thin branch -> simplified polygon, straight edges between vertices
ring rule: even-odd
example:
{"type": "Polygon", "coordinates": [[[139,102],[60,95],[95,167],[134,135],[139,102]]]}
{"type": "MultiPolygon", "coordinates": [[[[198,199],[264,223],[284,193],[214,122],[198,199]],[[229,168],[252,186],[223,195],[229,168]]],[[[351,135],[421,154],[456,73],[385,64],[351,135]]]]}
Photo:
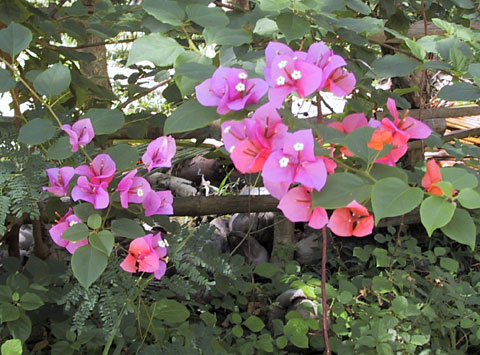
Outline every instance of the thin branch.
{"type": "Polygon", "coordinates": [[[166,85],[168,83],[173,80],[173,78],[169,78],[169,79],[163,81],[158,84],[131,98],[126,101],[118,106],[119,109],[122,109],[126,107],[131,103],[138,100],[143,97],[154,91],[162,86],[166,85]]]}
{"type": "Polygon", "coordinates": [[[62,49],[70,49],[74,50],[88,48],[102,46],[116,44],[133,42],[136,38],[129,38],[131,39],[117,40],[119,41],[109,42],[97,42],[80,45],[74,47],[59,45],[52,45],[42,41],[38,40],[37,42],[47,48],[55,50],[62,49]]]}
{"type": "Polygon", "coordinates": [[[245,12],[245,10],[241,8],[231,5],[222,3],[221,1],[214,1],[214,3],[216,6],[225,8],[236,11],[245,12]]]}
{"type": "Polygon", "coordinates": [[[375,40],[371,38],[368,38],[369,43],[370,42],[386,48],[388,48],[396,52],[398,52],[406,55],[412,58],[421,63],[423,63],[423,61],[418,58],[410,52],[388,44],[380,41],[375,40]]]}
{"type": "Polygon", "coordinates": [[[68,0],[62,0],[51,12],[49,15],[50,18],[54,18],[56,14],[59,10],[66,2],[68,0]]]}
{"type": "Polygon", "coordinates": [[[326,292],[326,269],[327,247],[327,234],[326,227],[323,227],[322,232],[322,239],[323,243],[322,248],[322,282],[321,286],[322,298],[323,320],[323,332],[325,344],[325,354],[330,355],[331,354],[329,342],[328,329],[328,308],[326,292]]]}

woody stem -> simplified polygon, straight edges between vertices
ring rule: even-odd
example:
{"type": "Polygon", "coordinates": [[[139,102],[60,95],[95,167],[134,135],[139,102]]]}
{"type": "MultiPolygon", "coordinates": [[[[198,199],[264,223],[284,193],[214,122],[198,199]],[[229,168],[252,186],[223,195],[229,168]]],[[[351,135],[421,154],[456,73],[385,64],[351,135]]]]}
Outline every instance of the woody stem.
{"type": "Polygon", "coordinates": [[[328,321],[327,317],[328,309],[326,293],[326,268],[327,246],[327,235],[326,226],[322,230],[322,278],[321,290],[322,294],[323,324],[323,331],[325,344],[326,354],[329,355],[331,354],[329,343],[328,330],[328,321]]]}

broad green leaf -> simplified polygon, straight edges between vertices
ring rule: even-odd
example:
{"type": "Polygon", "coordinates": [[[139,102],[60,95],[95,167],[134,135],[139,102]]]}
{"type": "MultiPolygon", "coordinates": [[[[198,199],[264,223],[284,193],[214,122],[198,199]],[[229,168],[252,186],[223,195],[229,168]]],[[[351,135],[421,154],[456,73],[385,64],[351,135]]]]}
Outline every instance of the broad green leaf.
{"type": "Polygon", "coordinates": [[[18,139],[20,142],[31,145],[35,145],[43,143],[49,140],[54,136],[56,129],[51,121],[47,119],[40,118],[36,118],[28,122],[20,128],[18,139]]]}
{"type": "Polygon", "coordinates": [[[374,164],[371,170],[370,171],[370,175],[376,179],[378,180],[389,177],[394,177],[399,179],[405,182],[408,182],[408,176],[403,169],[402,169],[384,164],[374,164]]]}
{"type": "Polygon", "coordinates": [[[235,325],[232,329],[232,334],[238,338],[242,337],[244,333],[243,328],[239,325],[235,325]]]}
{"type": "Polygon", "coordinates": [[[282,349],[286,347],[288,343],[288,338],[286,336],[282,335],[280,337],[276,338],[276,344],[279,349],[282,349]]]}
{"type": "Polygon", "coordinates": [[[93,229],[97,229],[101,226],[102,222],[102,218],[99,214],[95,213],[95,214],[90,215],[87,220],[87,224],[89,228],[93,229]]]}
{"type": "Polygon", "coordinates": [[[438,94],[438,97],[450,101],[472,101],[477,100],[480,96],[480,88],[469,83],[461,82],[463,83],[455,83],[451,85],[443,87],[438,94]]]}
{"type": "Polygon", "coordinates": [[[96,212],[92,204],[88,203],[81,203],[79,204],[78,204],[73,207],[74,213],[75,215],[85,222],[88,220],[88,217],[96,212]]]}
{"type": "Polygon", "coordinates": [[[115,240],[114,241],[114,236],[110,231],[104,230],[96,234],[94,233],[90,235],[89,240],[90,246],[91,244],[94,248],[108,256],[110,256],[111,252],[112,252],[115,240]]]}
{"type": "Polygon", "coordinates": [[[22,343],[20,339],[9,339],[4,342],[1,347],[1,354],[4,355],[22,355],[23,353],[22,343]]]}
{"type": "Polygon", "coordinates": [[[72,148],[69,142],[69,137],[67,136],[63,136],[58,139],[48,148],[47,153],[47,158],[50,160],[63,160],[67,159],[71,156],[73,155],[72,148]]]}
{"type": "Polygon", "coordinates": [[[363,15],[369,15],[371,12],[371,10],[369,6],[362,1],[360,0],[346,0],[346,2],[345,2],[348,8],[352,9],[353,11],[361,13],[363,15]]]}
{"type": "Polygon", "coordinates": [[[123,113],[118,109],[92,108],[87,111],[81,118],[90,118],[93,127],[96,135],[110,134],[114,133],[124,126],[125,120],[123,113]]]}
{"type": "Polygon", "coordinates": [[[107,149],[106,149],[105,153],[109,155],[115,162],[118,171],[135,168],[137,164],[139,157],[139,153],[138,148],[125,143],[121,143],[113,146],[107,149]]]}
{"type": "Polygon", "coordinates": [[[420,213],[421,221],[427,231],[428,235],[431,236],[434,230],[442,227],[448,224],[452,218],[454,214],[456,207],[455,203],[449,201],[444,198],[437,196],[430,196],[422,202],[420,209],[420,213]]]}
{"type": "Polygon", "coordinates": [[[460,263],[456,260],[448,257],[441,257],[440,260],[440,266],[450,272],[454,273],[458,272],[459,264],[460,263]]]}
{"type": "Polygon", "coordinates": [[[213,74],[217,68],[210,64],[203,64],[196,62],[186,62],[175,67],[175,75],[182,75],[200,82],[212,77],[213,74]]]}
{"type": "Polygon", "coordinates": [[[358,33],[372,34],[380,32],[384,29],[384,24],[382,20],[371,17],[354,18],[350,17],[343,18],[337,18],[335,22],[335,26],[345,28],[358,33]]]}
{"type": "Polygon", "coordinates": [[[375,348],[376,348],[376,353],[379,355],[394,355],[394,353],[392,349],[392,346],[388,343],[383,342],[378,344],[377,344],[375,348]]]}
{"type": "Polygon", "coordinates": [[[396,54],[394,55],[386,55],[376,60],[371,64],[374,72],[377,77],[398,77],[405,76],[411,73],[416,69],[419,64],[417,61],[403,54],[396,54]]]}
{"type": "Polygon", "coordinates": [[[0,49],[10,54],[12,57],[16,57],[20,52],[28,47],[32,39],[32,33],[28,28],[18,24],[13,21],[8,27],[0,31],[0,49]]]}
{"type": "Polygon", "coordinates": [[[393,289],[392,283],[386,278],[382,276],[375,276],[372,280],[372,287],[373,291],[380,293],[387,293],[392,291],[393,289]]]}
{"type": "Polygon", "coordinates": [[[461,8],[468,9],[470,9],[474,8],[475,5],[474,4],[471,0],[452,0],[452,2],[456,5],[461,8]]]}
{"type": "Polygon", "coordinates": [[[178,26],[182,25],[185,17],[185,12],[183,8],[175,1],[163,0],[144,0],[142,5],[146,12],[154,17],[161,22],[169,24],[174,26],[178,26]]]}
{"type": "MultiPolygon", "coordinates": [[[[436,46],[438,52],[445,61],[449,61],[450,57],[451,49],[455,48],[461,51],[466,58],[471,58],[473,54],[471,49],[469,45],[463,41],[455,37],[450,37],[442,39],[436,41],[436,46]]],[[[448,26],[454,25],[447,22],[448,26]]],[[[437,24],[435,20],[433,21],[437,24]]]]}
{"type": "Polygon", "coordinates": [[[10,74],[6,69],[0,68],[0,93],[2,93],[11,90],[16,85],[16,81],[12,78],[10,74]]]}
{"type": "Polygon", "coordinates": [[[337,173],[328,176],[327,183],[321,191],[314,190],[313,197],[313,206],[315,207],[319,206],[328,209],[334,209],[344,207],[354,200],[360,203],[364,201],[370,196],[372,185],[368,184],[356,175],[349,173],[337,173]]]}
{"type": "Polygon", "coordinates": [[[66,91],[69,87],[71,82],[71,78],[70,69],[62,64],[61,63],[57,63],[39,74],[33,82],[33,86],[37,92],[50,98],[61,94],[66,91]]]}
{"type": "Polygon", "coordinates": [[[120,218],[112,222],[112,233],[117,236],[120,236],[132,239],[146,235],[146,234],[142,227],[138,223],[133,220],[125,218],[120,218]]]}
{"type": "Polygon", "coordinates": [[[234,29],[222,27],[208,27],[204,29],[203,34],[208,45],[215,43],[218,45],[224,45],[239,46],[243,44],[249,43],[253,40],[250,32],[244,29],[234,29]]]}
{"type": "Polygon", "coordinates": [[[261,36],[270,37],[272,37],[274,33],[278,31],[279,30],[278,26],[276,22],[268,18],[260,18],[256,23],[253,33],[255,33],[261,36]]]}
{"type": "Polygon", "coordinates": [[[107,265],[108,257],[103,253],[97,250],[90,245],[85,245],[76,250],[72,257],[71,264],[74,275],[83,287],[87,289],[98,279],[105,269],[107,265]]]}
{"type": "Polygon", "coordinates": [[[299,348],[302,348],[307,349],[309,346],[308,336],[306,334],[302,334],[294,333],[296,334],[292,334],[289,338],[290,342],[295,346],[299,348]]]}
{"type": "Polygon", "coordinates": [[[469,213],[465,209],[457,208],[452,218],[449,223],[441,228],[445,235],[446,235],[451,239],[463,244],[470,246],[473,251],[475,249],[476,241],[476,228],[472,218],[469,213]]]}
{"type": "Polygon", "coordinates": [[[478,180],[474,174],[470,173],[466,170],[461,168],[450,167],[448,168],[441,168],[442,180],[447,181],[452,183],[454,188],[460,190],[466,188],[475,188],[478,184],[478,180]]]}
{"type": "Polygon", "coordinates": [[[471,188],[465,188],[460,191],[457,197],[458,200],[463,207],[469,209],[475,209],[480,208],[480,194],[478,191],[474,190],[471,188]]]}
{"type": "Polygon", "coordinates": [[[17,338],[23,341],[26,341],[29,337],[31,333],[32,325],[30,318],[24,313],[21,313],[21,316],[17,320],[6,323],[11,334],[14,338],[17,338]]]}
{"type": "Polygon", "coordinates": [[[370,148],[367,146],[370,141],[374,131],[376,131],[372,128],[367,126],[356,129],[346,136],[345,140],[345,144],[348,149],[358,157],[366,161],[368,165],[374,161],[385,156],[391,151],[392,147],[391,145],[384,145],[384,149],[382,151],[378,151],[370,148]]]}
{"type": "Polygon", "coordinates": [[[393,217],[405,214],[411,211],[421,203],[424,193],[419,187],[411,187],[401,180],[393,177],[389,177],[378,181],[372,188],[372,204],[376,225],[380,219],[387,217],[393,217]]]}
{"type": "Polygon", "coordinates": [[[205,5],[195,4],[186,6],[186,12],[189,19],[194,22],[201,26],[205,27],[214,26],[226,26],[229,22],[229,20],[225,13],[221,8],[217,7],[209,7],[205,5]]]}
{"type": "Polygon", "coordinates": [[[426,55],[426,51],[424,47],[423,47],[415,41],[407,38],[405,41],[406,45],[408,46],[412,53],[414,55],[418,58],[423,60],[424,59],[426,55]]]}
{"type": "Polygon", "coordinates": [[[456,48],[451,48],[450,51],[449,56],[452,63],[453,69],[459,71],[463,71],[466,65],[468,60],[467,58],[460,49],[456,48]]]}
{"type": "Polygon", "coordinates": [[[183,47],[176,41],[172,38],[167,37],[159,33],[152,33],[154,34],[147,35],[135,40],[130,51],[126,65],[129,66],[142,61],[149,61],[160,67],[172,65],[177,57],[184,52],[183,47]]]}
{"type": "Polygon", "coordinates": [[[89,231],[88,226],[82,223],[72,224],[64,233],[63,232],[62,239],[74,242],[83,240],[88,237],[89,231]]]}
{"type": "Polygon", "coordinates": [[[19,308],[14,305],[11,303],[0,303],[0,321],[5,322],[15,321],[16,320],[20,318],[20,313],[19,308]]]}
{"type": "Polygon", "coordinates": [[[211,59],[205,56],[196,53],[192,51],[186,51],[178,56],[174,63],[175,75],[175,82],[180,91],[183,96],[189,96],[195,92],[195,87],[205,80],[211,77],[217,68],[211,65],[211,59]]]}
{"type": "Polygon", "coordinates": [[[289,7],[290,5],[290,0],[259,0],[261,10],[266,12],[273,11],[279,11],[289,7]]]}
{"type": "Polygon", "coordinates": [[[276,274],[280,272],[280,268],[276,265],[269,263],[263,263],[258,265],[255,269],[255,273],[262,277],[271,278],[276,274]]]}
{"type": "Polygon", "coordinates": [[[426,334],[428,335],[412,335],[409,343],[415,345],[421,346],[427,344],[430,340],[430,334],[426,334]]]}
{"type": "Polygon", "coordinates": [[[44,305],[44,301],[36,294],[28,292],[24,294],[20,297],[19,304],[24,310],[33,310],[37,309],[43,305],[44,305]]]}
{"type": "Polygon", "coordinates": [[[164,128],[164,134],[166,135],[170,134],[190,131],[207,126],[212,122],[219,118],[215,107],[207,107],[203,106],[196,100],[190,100],[177,108],[166,120],[164,128]]]}
{"type": "Polygon", "coordinates": [[[244,327],[245,326],[253,332],[258,332],[262,330],[265,326],[264,322],[259,317],[252,315],[251,314],[243,323],[244,327]]]}
{"type": "Polygon", "coordinates": [[[303,38],[310,30],[310,22],[301,17],[298,16],[291,13],[282,13],[276,17],[276,22],[280,31],[285,35],[287,42],[291,42],[293,40],[303,38]]]}
{"type": "Polygon", "coordinates": [[[469,69],[468,70],[471,75],[477,78],[480,78],[480,63],[473,63],[469,65],[469,69]]]}
{"type": "Polygon", "coordinates": [[[164,321],[168,324],[172,324],[181,323],[185,321],[190,315],[188,308],[183,305],[175,300],[167,299],[155,302],[151,307],[153,317],[164,321]]]}

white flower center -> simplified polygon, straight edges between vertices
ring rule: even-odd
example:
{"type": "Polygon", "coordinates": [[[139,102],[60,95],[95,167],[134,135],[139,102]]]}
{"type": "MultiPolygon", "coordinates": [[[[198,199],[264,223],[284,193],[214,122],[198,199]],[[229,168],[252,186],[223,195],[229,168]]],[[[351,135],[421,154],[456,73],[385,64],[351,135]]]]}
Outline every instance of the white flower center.
{"type": "Polygon", "coordinates": [[[235,148],[235,146],[232,146],[229,150],[230,153],[234,153],[233,152],[235,148]]]}
{"type": "Polygon", "coordinates": [[[304,148],[304,144],[300,142],[297,142],[299,143],[295,143],[293,146],[293,149],[296,151],[302,151],[304,148]]]}
{"type": "Polygon", "coordinates": [[[138,197],[142,197],[144,194],[144,193],[143,189],[139,188],[138,190],[137,188],[137,195],[138,197]]]}
{"type": "Polygon", "coordinates": [[[289,162],[289,158],[287,157],[283,157],[279,160],[279,164],[281,168],[284,168],[288,166],[289,162]]]}
{"type": "Polygon", "coordinates": [[[167,246],[165,242],[166,241],[161,240],[158,242],[158,246],[164,248],[167,246]]]}
{"type": "Polygon", "coordinates": [[[276,84],[280,86],[285,84],[286,79],[284,78],[286,77],[280,76],[276,78],[276,84]]]}
{"type": "Polygon", "coordinates": [[[283,60],[278,63],[278,68],[282,69],[285,68],[288,62],[285,60],[283,60]]]}
{"type": "Polygon", "coordinates": [[[242,72],[238,74],[238,78],[243,79],[247,79],[248,75],[246,74],[248,73],[242,72]]]}
{"type": "Polygon", "coordinates": [[[238,83],[235,87],[235,88],[238,92],[242,92],[245,91],[245,84],[240,82],[241,83],[238,83]]]}
{"type": "Polygon", "coordinates": [[[76,224],[78,224],[78,222],[73,220],[73,222],[72,220],[69,224],[70,227],[76,224]]]}
{"type": "Polygon", "coordinates": [[[226,134],[228,134],[230,132],[231,128],[231,126],[227,126],[227,128],[226,126],[223,132],[226,134]]]}
{"type": "Polygon", "coordinates": [[[299,57],[295,56],[294,55],[293,60],[297,60],[298,58],[299,57]]]}
{"type": "Polygon", "coordinates": [[[302,78],[302,73],[300,71],[296,70],[294,70],[291,75],[294,80],[298,80],[298,79],[302,78]]]}

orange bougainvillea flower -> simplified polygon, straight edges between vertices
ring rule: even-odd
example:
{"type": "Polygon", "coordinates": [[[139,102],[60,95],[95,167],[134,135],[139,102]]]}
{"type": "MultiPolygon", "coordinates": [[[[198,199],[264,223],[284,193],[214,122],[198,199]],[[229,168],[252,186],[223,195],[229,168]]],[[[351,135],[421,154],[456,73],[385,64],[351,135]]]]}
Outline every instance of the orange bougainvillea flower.
{"type": "Polygon", "coordinates": [[[439,195],[439,196],[443,195],[442,189],[436,184],[442,180],[442,174],[441,176],[440,166],[433,159],[428,161],[426,165],[427,169],[425,176],[422,179],[422,185],[426,190],[428,192],[434,195],[439,195]]]}
{"type": "Polygon", "coordinates": [[[368,147],[375,150],[381,151],[384,149],[384,145],[387,144],[392,144],[393,140],[392,132],[380,129],[375,131],[374,132],[368,144],[368,147]]]}
{"type": "Polygon", "coordinates": [[[336,209],[332,214],[329,221],[328,226],[332,232],[338,236],[345,237],[352,236],[359,237],[363,237],[371,234],[374,226],[374,216],[370,214],[366,207],[365,207],[354,200],[345,207],[336,209]]]}

